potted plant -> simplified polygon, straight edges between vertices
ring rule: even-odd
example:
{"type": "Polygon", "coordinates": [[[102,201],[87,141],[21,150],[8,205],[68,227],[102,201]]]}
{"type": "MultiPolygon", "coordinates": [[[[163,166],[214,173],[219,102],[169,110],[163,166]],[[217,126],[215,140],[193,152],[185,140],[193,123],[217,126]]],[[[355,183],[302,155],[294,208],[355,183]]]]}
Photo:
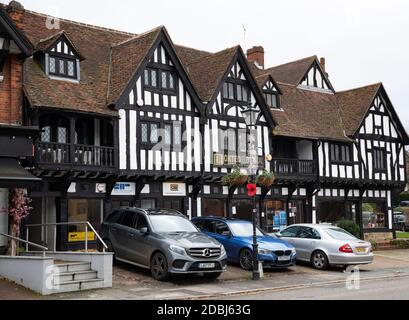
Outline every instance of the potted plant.
{"type": "Polygon", "coordinates": [[[273,172],[264,171],[263,174],[259,175],[257,178],[256,182],[259,186],[267,188],[269,188],[273,185],[275,180],[275,176],[273,172]]]}
{"type": "Polygon", "coordinates": [[[234,168],[231,172],[225,175],[222,179],[222,185],[232,187],[236,187],[244,185],[247,181],[248,180],[248,176],[242,173],[239,168],[234,168]]]}

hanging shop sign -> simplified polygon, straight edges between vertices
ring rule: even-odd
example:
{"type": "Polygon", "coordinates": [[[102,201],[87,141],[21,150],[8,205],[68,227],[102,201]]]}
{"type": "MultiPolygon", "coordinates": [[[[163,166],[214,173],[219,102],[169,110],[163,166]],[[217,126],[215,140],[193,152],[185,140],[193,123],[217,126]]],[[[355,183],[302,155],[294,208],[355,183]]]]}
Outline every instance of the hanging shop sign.
{"type": "Polygon", "coordinates": [[[163,195],[166,196],[186,196],[186,184],[184,183],[180,183],[174,182],[176,183],[164,183],[163,186],[163,195]]]}

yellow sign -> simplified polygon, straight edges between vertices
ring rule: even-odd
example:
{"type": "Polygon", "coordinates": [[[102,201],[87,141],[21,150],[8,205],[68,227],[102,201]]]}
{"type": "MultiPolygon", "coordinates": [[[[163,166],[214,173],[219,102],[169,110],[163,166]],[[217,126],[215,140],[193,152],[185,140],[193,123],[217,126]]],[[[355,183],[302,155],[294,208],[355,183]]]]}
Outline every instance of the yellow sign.
{"type": "MultiPolygon", "coordinates": [[[[85,240],[85,232],[73,232],[68,234],[68,242],[84,242],[85,240]]],[[[94,232],[88,232],[88,241],[93,241],[95,240],[95,236],[94,232]]]]}

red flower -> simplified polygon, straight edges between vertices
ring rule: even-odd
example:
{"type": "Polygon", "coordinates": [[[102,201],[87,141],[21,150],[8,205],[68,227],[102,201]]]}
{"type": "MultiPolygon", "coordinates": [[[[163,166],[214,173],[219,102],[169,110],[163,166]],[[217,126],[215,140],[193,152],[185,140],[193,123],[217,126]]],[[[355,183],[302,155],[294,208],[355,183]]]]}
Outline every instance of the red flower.
{"type": "Polygon", "coordinates": [[[250,183],[247,186],[248,196],[251,197],[255,197],[257,193],[257,188],[256,184],[250,183]]]}

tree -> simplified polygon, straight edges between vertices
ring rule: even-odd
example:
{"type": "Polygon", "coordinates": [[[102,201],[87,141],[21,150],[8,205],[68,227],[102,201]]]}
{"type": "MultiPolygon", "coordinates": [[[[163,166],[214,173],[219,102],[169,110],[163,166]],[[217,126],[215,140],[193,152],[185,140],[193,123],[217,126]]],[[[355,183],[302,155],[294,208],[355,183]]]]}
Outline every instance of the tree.
{"type": "MultiPolygon", "coordinates": [[[[27,189],[10,189],[9,204],[9,225],[10,235],[14,237],[19,238],[20,234],[21,221],[29,216],[30,212],[33,208],[29,206],[32,201],[27,195],[27,189]]],[[[17,256],[17,241],[10,239],[9,244],[8,254],[12,256],[17,256]]]]}

